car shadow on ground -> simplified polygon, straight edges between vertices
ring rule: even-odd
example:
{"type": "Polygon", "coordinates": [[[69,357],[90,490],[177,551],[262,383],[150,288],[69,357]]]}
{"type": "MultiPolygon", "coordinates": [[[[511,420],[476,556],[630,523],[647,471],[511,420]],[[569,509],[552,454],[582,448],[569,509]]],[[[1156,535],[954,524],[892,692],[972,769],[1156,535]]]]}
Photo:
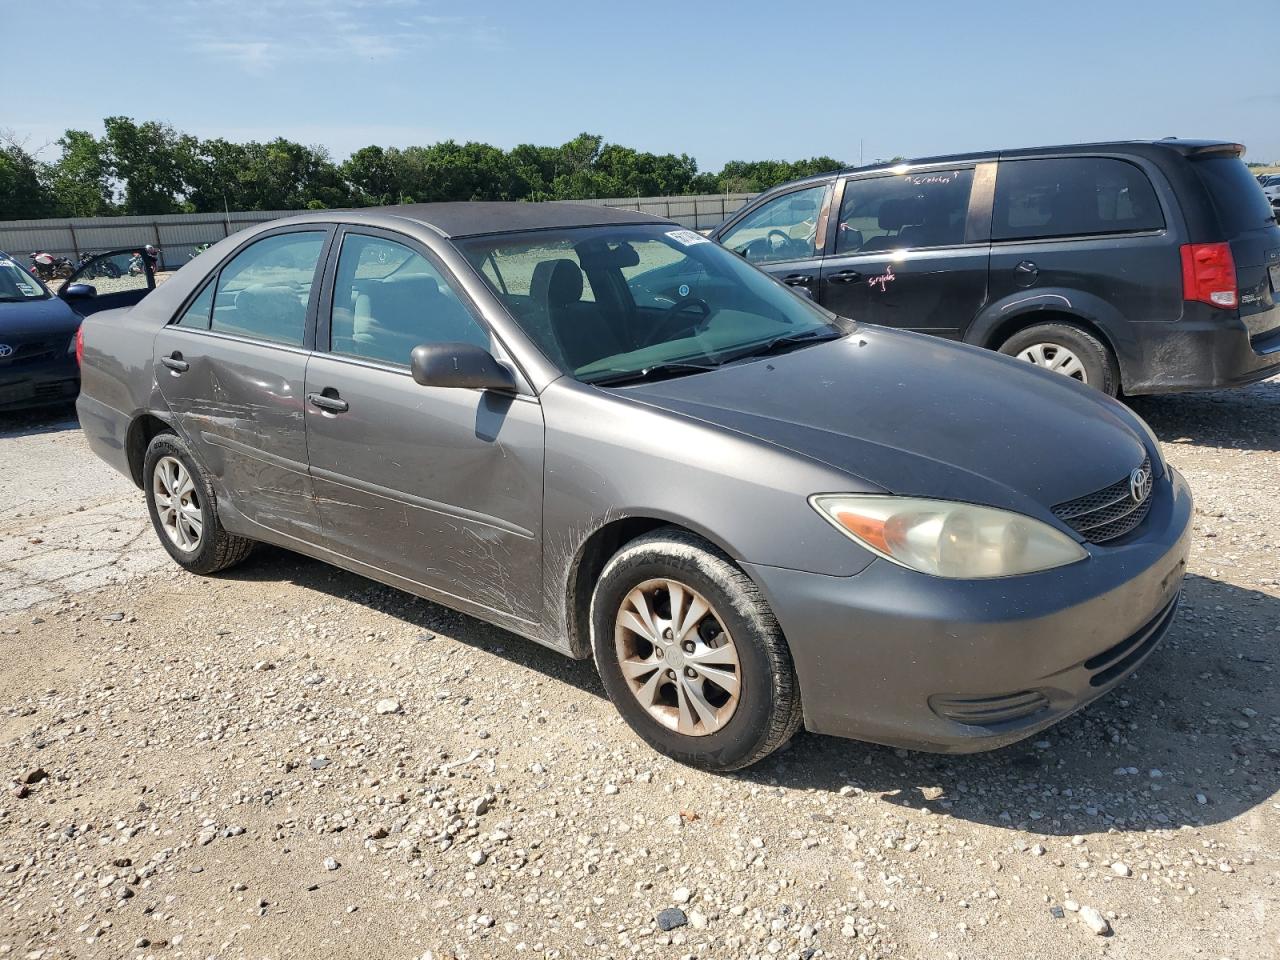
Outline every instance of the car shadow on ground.
{"type": "Polygon", "coordinates": [[[1202,446],[1280,452],[1280,376],[1244,388],[1211,392],[1132,397],[1125,402],[1151,426],[1163,443],[1186,443],[1202,446]]]}
{"type": "Polygon", "coordinates": [[[0,438],[10,438],[58,432],[80,428],[74,403],[69,403],[57,406],[7,412],[0,412],[0,438]]]}
{"type": "MultiPolygon", "coordinates": [[[[761,786],[832,794],[871,793],[887,802],[985,824],[1045,835],[1091,834],[1110,830],[1175,828],[1230,820],[1269,800],[1280,787],[1280,750],[1266,728],[1280,708],[1275,699],[1276,624],[1280,622],[1280,598],[1196,575],[1187,578],[1181,612],[1169,636],[1139,671],[1097,702],[1040,735],[995,752],[952,756],[903,751],[801,732],[788,747],[754,767],[728,776],[761,786]]],[[[416,628],[440,634],[602,698],[604,691],[591,661],[573,661],[549,649],[465,615],[283,550],[264,548],[252,560],[223,576],[252,581],[283,580],[393,616],[416,628]]],[[[850,822],[861,815],[851,806],[850,822]]]]}

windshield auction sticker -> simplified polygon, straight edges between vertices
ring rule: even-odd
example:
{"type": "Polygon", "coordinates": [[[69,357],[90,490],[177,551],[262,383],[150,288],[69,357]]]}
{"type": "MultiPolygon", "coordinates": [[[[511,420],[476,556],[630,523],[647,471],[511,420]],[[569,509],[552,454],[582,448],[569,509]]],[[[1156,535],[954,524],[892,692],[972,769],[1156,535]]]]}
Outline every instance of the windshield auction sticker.
{"type": "Polygon", "coordinates": [[[710,242],[707,238],[693,231],[685,229],[667,231],[666,235],[682,245],[689,246],[701,243],[706,243],[710,242]]]}

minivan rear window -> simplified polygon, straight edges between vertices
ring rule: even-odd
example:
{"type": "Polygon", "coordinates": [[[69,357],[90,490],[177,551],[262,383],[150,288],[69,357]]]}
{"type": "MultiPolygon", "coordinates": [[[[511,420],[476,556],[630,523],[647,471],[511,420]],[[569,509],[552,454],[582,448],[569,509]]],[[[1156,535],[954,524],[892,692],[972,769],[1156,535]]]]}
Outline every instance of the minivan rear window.
{"type": "Polygon", "coordinates": [[[1194,159],[1191,164],[1208,191],[1226,236],[1229,237],[1266,226],[1275,220],[1271,205],[1258,182],[1238,156],[1218,156],[1194,159]]]}
{"type": "Polygon", "coordinates": [[[1000,161],[996,182],[992,230],[994,240],[1015,240],[1135,232],[1162,229],[1165,221],[1152,185],[1141,169],[1126,161],[1101,157],[1069,157],[1063,158],[1000,161]]]}

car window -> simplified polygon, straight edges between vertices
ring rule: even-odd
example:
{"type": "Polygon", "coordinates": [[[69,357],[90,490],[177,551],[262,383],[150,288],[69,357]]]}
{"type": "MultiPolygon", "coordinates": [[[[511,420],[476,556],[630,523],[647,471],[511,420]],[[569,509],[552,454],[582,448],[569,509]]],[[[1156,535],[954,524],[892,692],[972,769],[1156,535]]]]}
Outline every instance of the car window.
{"type": "Polygon", "coordinates": [[[143,250],[129,252],[120,252],[94,257],[83,263],[67,282],[91,284],[99,296],[148,289],[149,284],[143,250]]]}
{"type": "Polygon", "coordinates": [[[343,241],[336,275],[331,321],[331,349],[334,353],[408,366],[413,348],[424,343],[466,342],[490,348],[490,336],[439,269],[426,258],[403,244],[377,237],[348,233],[343,241]]]}
{"type": "Polygon", "coordinates": [[[47,299],[50,295],[41,282],[21,267],[18,263],[0,255],[0,302],[8,302],[43,299],[47,299]]]}
{"type": "Polygon", "coordinates": [[[210,329],[211,314],[215,288],[215,282],[209,282],[178,319],[176,325],[188,328],[206,330],[210,329]]]}
{"type": "MultiPolygon", "coordinates": [[[[1191,164],[1209,193],[1226,235],[1232,237],[1244,232],[1259,229],[1275,221],[1275,216],[1270,202],[1260,188],[1256,187],[1243,161],[1237,156],[1211,156],[1192,160],[1191,164]]],[[[1280,179],[1272,178],[1269,185],[1275,185],[1280,179]]]]}
{"type": "Polygon", "coordinates": [[[900,174],[848,180],[845,186],[838,223],[834,250],[836,254],[870,253],[882,250],[937,247],[963,243],[973,174],[972,168],[900,174]]]}
{"type": "Polygon", "coordinates": [[[815,255],[817,221],[828,184],[822,184],[814,187],[788,193],[770,200],[748,213],[720,239],[721,244],[756,264],[808,258],[815,255]]]}
{"type": "Polygon", "coordinates": [[[1118,159],[1091,157],[1001,161],[996,180],[992,232],[994,240],[1031,239],[1153,230],[1164,228],[1163,215],[1150,181],[1138,166],[1118,159]]]}
{"type": "Polygon", "coordinates": [[[274,235],[254,242],[223,267],[217,280],[210,325],[213,331],[299,346],[303,344],[307,306],[320,254],[326,235],[322,230],[274,235]]]}

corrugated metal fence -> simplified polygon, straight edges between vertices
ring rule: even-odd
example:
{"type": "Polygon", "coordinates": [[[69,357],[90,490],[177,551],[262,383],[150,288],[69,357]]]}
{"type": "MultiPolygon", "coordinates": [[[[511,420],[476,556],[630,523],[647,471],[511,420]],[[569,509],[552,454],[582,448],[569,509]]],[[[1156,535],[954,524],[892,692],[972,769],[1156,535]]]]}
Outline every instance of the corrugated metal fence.
{"type": "MultiPolygon", "coordinates": [[[[0,223],[0,248],[24,263],[27,253],[39,250],[77,260],[81,254],[153,244],[161,250],[162,264],[171,269],[183,265],[198,245],[215,242],[246,227],[296,213],[300,211],[254,211],[244,212],[5,221],[0,223]]],[[[753,194],[702,195],[698,196],[590,199],[576,202],[631,209],[666,217],[693,229],[708,230],[744,205],[753,194]]]]}

